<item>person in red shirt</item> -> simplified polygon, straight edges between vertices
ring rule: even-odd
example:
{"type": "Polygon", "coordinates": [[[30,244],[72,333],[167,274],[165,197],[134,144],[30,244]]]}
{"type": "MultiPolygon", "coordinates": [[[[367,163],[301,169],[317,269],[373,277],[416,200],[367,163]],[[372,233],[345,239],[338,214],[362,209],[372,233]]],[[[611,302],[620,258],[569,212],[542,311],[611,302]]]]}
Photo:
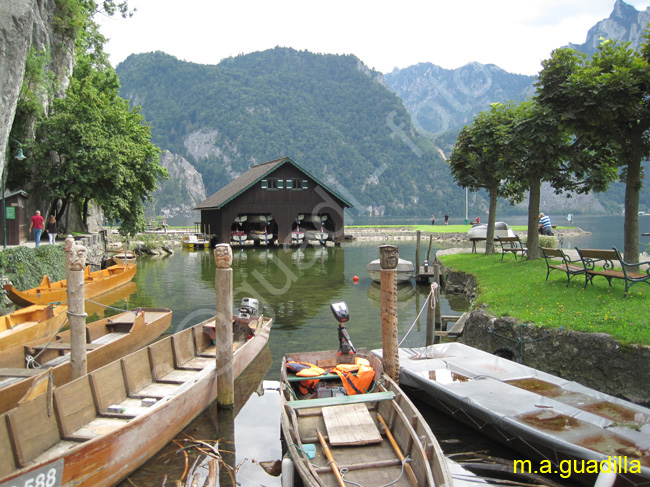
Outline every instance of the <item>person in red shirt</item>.
{"type": "Polygon", "coordinates": [[[38,247],[40,243],[40,238],[43,231],[44,225],[44,220],[39,210],[36,210],[35,215],[31,219],[29,232],[33,231],[35,243],[35,246],[38,247]]]}

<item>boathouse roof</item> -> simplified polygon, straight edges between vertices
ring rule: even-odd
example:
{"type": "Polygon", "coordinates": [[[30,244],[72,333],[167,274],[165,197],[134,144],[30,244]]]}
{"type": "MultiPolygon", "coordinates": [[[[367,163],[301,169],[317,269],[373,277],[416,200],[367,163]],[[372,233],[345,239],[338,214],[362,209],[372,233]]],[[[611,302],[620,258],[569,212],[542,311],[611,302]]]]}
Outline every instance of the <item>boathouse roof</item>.
{"type": "Polygon", "coordinates": [[[339,194],[328,187],[315,177],[288,157],[284,157],[254,166],[221,189],[209,197],[194,208],[196,210],[217,209],[222,207],[253,186],[258,182],[283,165],[290,164],[313,180],[327,192],[334,197],[340,200],[344,207],[350,207],[354,206],[339,194]]]}

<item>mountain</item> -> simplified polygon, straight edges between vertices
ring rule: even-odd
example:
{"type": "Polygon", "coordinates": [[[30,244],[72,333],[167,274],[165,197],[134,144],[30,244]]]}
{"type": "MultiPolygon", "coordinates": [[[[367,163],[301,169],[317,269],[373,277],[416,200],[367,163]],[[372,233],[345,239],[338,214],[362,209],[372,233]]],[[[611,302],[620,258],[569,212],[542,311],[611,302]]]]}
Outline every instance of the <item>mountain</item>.
{"type": "Polygon", "coordinates": [[[354,206],[353,214],[429,215],[433,211],[459,214],[464,211],[464,191],[453,182],[447,164],[432,142],[417,133],[401,100],[385,86],[382,74],[369,69],[355,56],[325,55],[285,48],[277,48],[227,59],[215,66],[201,65],[182,61],[161,52],[133,55],[116,67],[121,83],[121,96],[142,107],[142,112],[152,127],[153,141],[160,147],[186,159],[201,175],[209,196],[254,165],[281,157],[288,156],[351,201],[354,206]]]}
{"type": "Polygon", "coordinates": [[[494,65],[484,65],[477,63],[471,63],[454,70],[445,69],[430,63],[422,63],[402,69],[396,69],[384,76],[388,88],[400,97],[411,115],[413,123],[420,133],[431,138],[450,131],[457,134],[463,126],[472,123],[473,118],[480,112],[489,109],[491,103],[511,101],[520,102],[533,95],[534,91],[533,85],[534,77],[509,73],[494,65]]]}

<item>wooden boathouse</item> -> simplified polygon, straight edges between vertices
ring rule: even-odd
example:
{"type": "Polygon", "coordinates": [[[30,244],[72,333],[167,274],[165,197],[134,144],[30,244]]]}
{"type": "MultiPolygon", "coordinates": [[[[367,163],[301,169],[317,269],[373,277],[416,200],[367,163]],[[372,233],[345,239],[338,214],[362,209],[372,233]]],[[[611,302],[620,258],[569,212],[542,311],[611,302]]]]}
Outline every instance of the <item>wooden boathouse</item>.
{"type": "Polygon", "coordinates": [[[254,166],[194,208],[201,212],[201,229],[213,235],[213,240],[219,243],[246,244],[275,244],[286,245],[330,241],[338,244],[344,240],[344,209],[353,205],[287,157],[254,166]]]}

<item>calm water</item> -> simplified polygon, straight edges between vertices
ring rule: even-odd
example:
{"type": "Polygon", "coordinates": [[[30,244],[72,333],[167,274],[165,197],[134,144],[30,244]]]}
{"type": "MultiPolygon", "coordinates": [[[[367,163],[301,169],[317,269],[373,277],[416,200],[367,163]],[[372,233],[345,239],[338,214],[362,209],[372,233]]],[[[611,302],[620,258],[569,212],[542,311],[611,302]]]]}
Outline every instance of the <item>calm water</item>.
{"type": "MultiPolygon", "coordinates": [[[[233,251],[235,304],[245,297],[254,297],[261,302],[263,314],[275,318],[268,348],[237,384],[237,416],[235,422],[235,445],[228,448],[237,453],[230,463],[241,464],[237,480],[247,486],[280,486],[280,479],[266,473],[258,463],[281,459],[278,380],[282,355],[288,352],[337,348],[337,324],[328,305],[333,301],[346,300],[350,310],[350,320],[347,327],[355,347],[381,348],[379,289],[368,276],[365,268],[368,262],[379,257],[378,243],[344,243],[341,247],[294,249],[289,250],[249,248],[233,251]]],[[[215,266],[211,251],[187,252],[179,249],[176,254],[162,258],[142,258],[133,285],[99,301],[117,308],[132,308],[138,306],[161,306],[173,309],[172,331],[179,331],[214,315],[215,300],[214,287],[215,266]]],[[[467,428],[419,403],[447,453],[488,449],[494,455],[514,458],[512,453],[503,450],[467,428]]],[[[429,293],[429,286],[409,284],[398,289],[399,334],[404,346],[424,346],[426,336],[426,314],[415,320],[429,293]]],[[[120,486],[160,486],[167,475],[167,486],[181,477],[185,464],[179,445],[171,444],[120,486]]],[[[561,242],[565,248],[576,246],[598,248],[623,247],[623,220],[619,217],[574,217],[574,224],[594,234],[561,242]]],[[[198,439],[213,441],[221,437],[215,420],[216,412],[208,410],[186,430],[186,434],[198,439]]],[[[442,315],[460,314],[467,309],[468,303],[442,300],[442,315]]],[[[392,242],[399,246],[400,257],[415,260],[415,242],[392,242]]],[[[644,233],[650,224],[650,217],[640,217],[640,228],[644,233]]],[[[524,217],[507,219],[511,225],[525,225],[524,217]]],[[[555,225],[565,225],[566,217],[552,217],[555,225]]],[[[401,219],[399,223],[428,223],[423,221],[401,219]]],[[[640,236],[641,250],[650,238],[640,236]]],[[[426,244],[422,249],[421,260],[426,255],[426,244]]],[[[105,312],[111,314],[118,311],[110,309],[105,312]]]]}

